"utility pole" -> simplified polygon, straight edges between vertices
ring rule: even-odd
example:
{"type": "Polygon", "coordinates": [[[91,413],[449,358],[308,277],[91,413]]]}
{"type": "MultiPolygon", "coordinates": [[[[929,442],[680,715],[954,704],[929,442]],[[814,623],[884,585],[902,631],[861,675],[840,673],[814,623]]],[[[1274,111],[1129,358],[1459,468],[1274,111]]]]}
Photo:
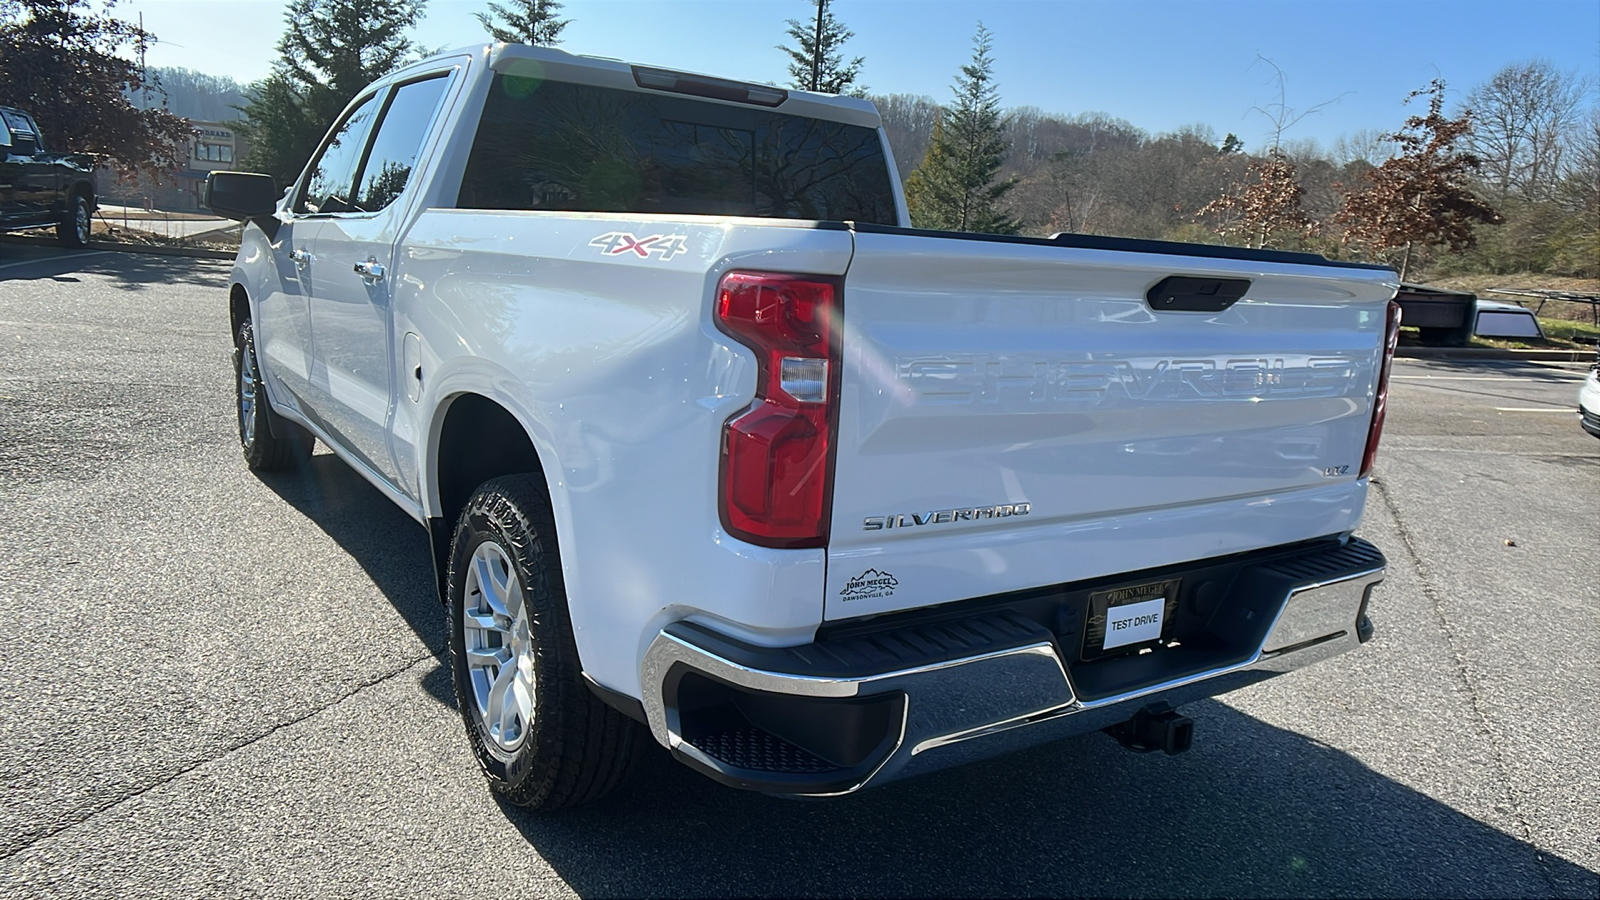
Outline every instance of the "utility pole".
{"type": "Polygon", "coordinates": [[[813,51],[812,74],[810,90],[816,93],[820,88],[820,71],[821,65],[825,8],[828,0],[817,0],[817,18],[814,39],[813,51]]]}
{"type": "Polygon", "coordinates": [[[139,14],[139,34],[137,45],[139,68],[139,74],[141,81],[141,99],[143,108],[149,109],[149,89],[146,68],[146,46],[145,31],[143,27],[143,15],[141,10],[139,14]]]}

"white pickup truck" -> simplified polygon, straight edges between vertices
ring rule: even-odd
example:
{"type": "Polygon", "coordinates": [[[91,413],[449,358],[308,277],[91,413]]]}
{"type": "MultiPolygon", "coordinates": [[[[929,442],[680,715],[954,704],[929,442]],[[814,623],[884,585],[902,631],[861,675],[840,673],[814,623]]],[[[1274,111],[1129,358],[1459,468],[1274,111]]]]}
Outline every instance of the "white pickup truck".
{"type": "Polygon", "coordinates": [[[1344,652],[1372,635],[1366,605],[1386,560],[1358,537],[1398,324],[1394,271],[1303,254],[1074,235],[1007,237],[912,230],[876,110],[864,100],[808,94],[509,44],[441,54],[384,78],[356,96],[297,182],[282,194],[267,176],[218,172],[206,189],[213,210],[248,222],[230,281],[240,435],[247,464],[260,471],[296,465],[318,439],[430,531],[458,699],[470,744],[495,791],[546,810],[596,798],[618,785],[652,736],[682,762],[724,784],[782,795],[829,796],[1071,734],[1104,730],[1133,749],[1185,750],[1193,725],[1173,708],[1344,652]]]}

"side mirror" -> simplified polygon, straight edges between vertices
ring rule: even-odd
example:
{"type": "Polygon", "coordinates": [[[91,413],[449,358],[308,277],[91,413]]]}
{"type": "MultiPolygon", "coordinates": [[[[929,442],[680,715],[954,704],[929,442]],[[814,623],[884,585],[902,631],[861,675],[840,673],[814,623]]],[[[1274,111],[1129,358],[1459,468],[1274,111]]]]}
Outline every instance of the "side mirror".
{"type": "Polygon", "coordinates": [[[203,204],[221,217],[242,221],[267,218],[275,213],[280,192],[273,178],[264,174],[218,171],[207,176],[202,196],[203,204]]]}

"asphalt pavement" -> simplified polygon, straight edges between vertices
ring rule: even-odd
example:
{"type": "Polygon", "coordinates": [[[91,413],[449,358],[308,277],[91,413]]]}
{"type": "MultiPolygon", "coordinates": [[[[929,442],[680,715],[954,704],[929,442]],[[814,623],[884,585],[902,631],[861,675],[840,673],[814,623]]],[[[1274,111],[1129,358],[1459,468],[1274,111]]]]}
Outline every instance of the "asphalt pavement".
{"type": "Polygon", "coordinates": [[[234,440],[224,262],[0,244],[0,794],[0,895],[10,897],[587,896],[1600,896],[1600,786],[1593,703],[1600,690],[1600,442],[1580,431],[1573,411],[1582,365],[1397,360],[1390,420],[1362,533],[1389,554],[1391,575],[1374,602],[1377,639],[1358,652],[1185,710],[1197,721],[1195,749],[1178,757],[1130,754],[1099,734],[826,802],[779,801],[718,786],[655,752],[620,794],[594,807],[544,817],[495,803],[474,770],[452,702],[423,531],[323,449],[299,472],[261,479],[245,471],[234,440]]]}

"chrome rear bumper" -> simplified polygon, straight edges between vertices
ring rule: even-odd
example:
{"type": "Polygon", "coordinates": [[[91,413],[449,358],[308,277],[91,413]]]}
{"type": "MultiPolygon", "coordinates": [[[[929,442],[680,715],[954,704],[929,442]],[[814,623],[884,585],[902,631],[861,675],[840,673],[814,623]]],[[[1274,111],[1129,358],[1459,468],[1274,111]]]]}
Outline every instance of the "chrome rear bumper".
{"type": "Polygon", "coordinates": [[[779,649],[751,647],[693,623],[673,623],[652,640],[641,668],[645,713],[654,737],[687,764],[727,784],[771,793],[829,796],[1118,724],[1152,702],[1176,705],[1219,694],[1355,649],[1371,632],[1364,613],[1371,589],[1383,579],[1385,561],[1375,547],[1354,539],[1317,556],[1271,560],[1242,571],[1236,583],[1271,596],[1256,606],[1276,611],[1230,662],[1097,696],[1080,695],[1059,635],[1012,611],[1001,611],[834,642],[779,649]],[[834,731],[859,730],[847,741],[834,731]]]}

